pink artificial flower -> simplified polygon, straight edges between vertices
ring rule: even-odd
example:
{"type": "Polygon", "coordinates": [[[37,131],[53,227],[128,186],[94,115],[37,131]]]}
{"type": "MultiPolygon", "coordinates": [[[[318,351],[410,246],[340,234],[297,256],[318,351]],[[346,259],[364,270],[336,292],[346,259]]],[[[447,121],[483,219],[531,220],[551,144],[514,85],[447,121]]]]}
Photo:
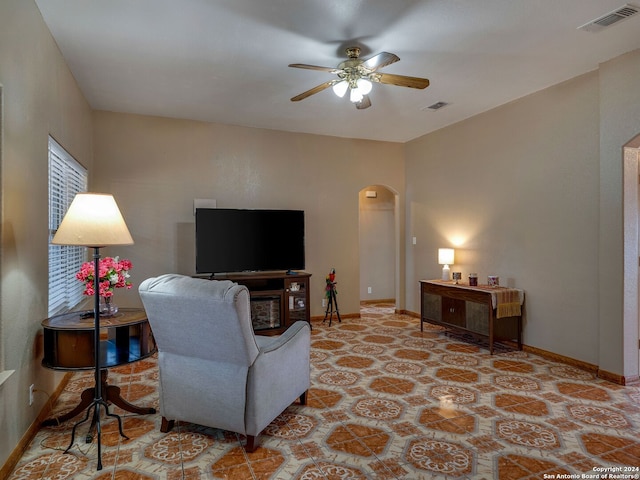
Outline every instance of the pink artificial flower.
{"type": "MultiPolygon", "coordinates": [[[[119,258],[106,257],[99,260],[99,295],[103,297],[112,297],[114,288],[123,288],[132,289],[132,283],[128,280],[130,271],[133,265],[129,260],[119,260],[119,258]]],[[[81,267],[79,272],[76,274],[76,278],[85,284],[84,295],[91,296],[95,294],[94,283],[94,266],[93,262],[85,262],[81,267]]]]}

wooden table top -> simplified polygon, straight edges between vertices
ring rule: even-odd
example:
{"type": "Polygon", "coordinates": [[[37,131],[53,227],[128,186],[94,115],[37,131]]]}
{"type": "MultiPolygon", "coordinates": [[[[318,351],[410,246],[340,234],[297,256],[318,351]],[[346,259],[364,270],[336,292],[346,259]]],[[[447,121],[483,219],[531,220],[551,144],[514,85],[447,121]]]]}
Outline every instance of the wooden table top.
{"type": "MultiPolygon", "coordinates": [[[[94,330],[95,327],[93,310],[78,311],[70,312],[53,316],[42,321],[42,326],[48,329],[65,330],[94,330]]],[[[120,308],[116,314],[108,317],[100,316],[100,326],[105,328],[133,325],[146,322],[148,321],[146,313],[143,308],[120,308]]]]}

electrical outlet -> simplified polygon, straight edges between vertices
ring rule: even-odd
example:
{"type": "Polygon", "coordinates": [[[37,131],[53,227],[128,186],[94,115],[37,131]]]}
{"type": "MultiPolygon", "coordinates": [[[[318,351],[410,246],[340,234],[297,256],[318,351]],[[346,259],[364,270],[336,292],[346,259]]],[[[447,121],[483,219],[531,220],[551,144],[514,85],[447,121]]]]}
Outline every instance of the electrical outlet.
{"type": "Polygon", "coordinates": [[[322,300],[322,307],[326,307],[326,300],[324,297],[322,300]]]}
{"type": "Polygon", "coordinates": [[[371,294],[372,292],[372,287],[368,287],[368,294],[371,294]]]}
{"type": "Polygon", "coordinates": [[[29,406],[33,405],[34,399],[35,384],[31,384],[29,388],[29,406]]]}

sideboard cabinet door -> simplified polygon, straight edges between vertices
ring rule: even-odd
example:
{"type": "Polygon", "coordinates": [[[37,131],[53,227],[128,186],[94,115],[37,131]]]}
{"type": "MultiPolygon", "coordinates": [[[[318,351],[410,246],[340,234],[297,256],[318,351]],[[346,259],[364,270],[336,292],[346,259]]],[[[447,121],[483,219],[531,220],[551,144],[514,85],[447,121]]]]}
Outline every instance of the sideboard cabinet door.
{"type": "Polygon", "coordinates": [[[426,320],[430,320],[436,322],[442,322],[442,297],[439,295],[423,292],[422,304],[423,310],[423,318],[426,320]]]}
{"type": "Polygon", "coordinates": [[[468,301],[466,301],[466,328],[471,331],[485,335],[489,335],[489,309],[487,304],[468,301]]]}
{"type": "Polygon", "coordinates": [[[444,296],[442,298],[442,314],[443,322],[449,325],[463,327],[461,328],[466,328],[466,308],[465,301],[444,296]]]}

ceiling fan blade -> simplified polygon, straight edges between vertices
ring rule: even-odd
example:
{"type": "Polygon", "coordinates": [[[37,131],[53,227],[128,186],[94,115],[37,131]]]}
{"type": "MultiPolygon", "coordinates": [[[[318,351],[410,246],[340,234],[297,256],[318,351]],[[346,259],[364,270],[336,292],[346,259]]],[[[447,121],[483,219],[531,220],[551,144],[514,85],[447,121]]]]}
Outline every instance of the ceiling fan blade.
{"type": "Polygon", "coordinates": [[[386,66],[396,62],[400,60],[400,58],[394,54],[386,52],[382,52],[375,55],[364,61],[362,65],[368,69],[374,71],[378,69],[386,66]]]}
{"type": "Polygon", "coordinates": [[[361,101],[356,103],[355,104],[356,108],[359,109],[365,109],[371,106],[371,102],[369,97],[368,95],[364,95],[361,101]]]}
{"type": "Polygon", "coordinates": [[[329,73],[333,73],[336,74],[342,71],[343,70],[329,67],[318,66],[305,64],[300,64],[296,63],[298,64],[289,64],[288,67],[307,69],[324,71],[329,73]]]}
{"type": "Polygon", "coordinates": [[[312,95],[320,92],[332,86],[340,80],[333,80],[326,82],[310,89],[298,95],[291,98],[291,101],[299,101],[304,99],[312,95]]]}
{"type": "Polygon", "coordinates": [[[372,75],[372,80],[385,84],[389,84],[406,87],[414,88],[419,89],[423,89],[429,86],[429,80],[424,78],[415,77],[391,74],[380,73],[372,75]]]}

